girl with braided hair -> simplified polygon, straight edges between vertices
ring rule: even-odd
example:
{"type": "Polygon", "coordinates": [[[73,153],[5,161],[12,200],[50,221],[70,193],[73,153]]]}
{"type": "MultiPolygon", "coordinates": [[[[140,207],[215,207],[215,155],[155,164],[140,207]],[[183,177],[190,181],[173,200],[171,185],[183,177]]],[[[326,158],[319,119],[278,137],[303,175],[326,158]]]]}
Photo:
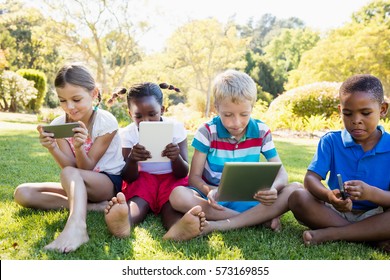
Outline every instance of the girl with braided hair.
{"type": "Polygon", "coordinates": [[[172,208],[169,202],[170,193],[176,186],[186,186],[188,182],[188,173],[189,169],[188,160],[187,135],[183,125],[175,120],[164,117],[163,94],[161,89],[169,89],[181,92],[178,88],[165,83],[158,85],[154,83],[147,82],[134,85],[129,90],[120,89],[114,93],[109,103],[113,102],[120,94],[127,94],[127,103],[130,116],[133,122],[119,131],[122,142],[122,150],[126,163],[122,172],[123,182],[122,191],[112,198],[105,211],[105,217],[109,232],[118,237],[126,237],[130,235],[131,226],[142,222],[150,211],[156,214],[160,214],[165,228],[174,231],[179,228],[182,233],[180,238],[183,240],[192,238],[194,233],[199,234],[202,229],[202,225],[205,219],[204,214],[199,207],[189,210],[179,224],[175,223],[184,216],[172,208]],[[138,129],[140,122],[173,122],[173,141],[166,146],[162,154],[171,160],[167,162],[146,162],[151,153],[139,144],[139,133],[138,129]]]}

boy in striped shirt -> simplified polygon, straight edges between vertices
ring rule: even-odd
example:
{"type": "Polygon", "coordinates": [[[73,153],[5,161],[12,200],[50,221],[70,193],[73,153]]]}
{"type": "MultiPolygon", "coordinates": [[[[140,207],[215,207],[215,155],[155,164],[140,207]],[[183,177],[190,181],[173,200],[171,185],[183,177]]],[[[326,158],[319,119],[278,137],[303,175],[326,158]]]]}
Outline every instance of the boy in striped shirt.
{"type": "Polygon", "coordinates": [[[173,190],[170,196],[170,202],[173,208],[182,213],[188,213],[164,235],[164,239],[184,240],[189,239],[199,234],[205,234],[215,230],[226,230],[261,224],[265,224],[276,231],[281,229],[279,216],[288,211],[288,196],[302,184],[297,183],[288,185],[288,178],[286,170],[282,166],[271,188],[255,193],[256,202],[217,202],[217,191],[223,168],[224,162],[232,161],[259,162],[261,153],[269,162],[277,162],[281,161],[275,148],[269,127],[259,120],[251,119],[251,113],[257,97],[256,83],[245,73],[233,70],[228,70],[215,77],[213,90],[215,106],[218,115],[209,122],[201,126],[196,133],[192,144],[195,149],[193,155],[189,177],[190,187],[178,187],[173,190]]]}

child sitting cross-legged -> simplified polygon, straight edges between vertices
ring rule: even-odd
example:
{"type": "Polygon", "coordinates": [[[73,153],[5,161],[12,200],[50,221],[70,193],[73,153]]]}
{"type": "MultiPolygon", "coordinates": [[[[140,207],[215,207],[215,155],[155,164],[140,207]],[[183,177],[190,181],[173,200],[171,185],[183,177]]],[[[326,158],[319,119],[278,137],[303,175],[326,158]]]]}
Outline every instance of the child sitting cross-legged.
{"type": "MultiPolygon", "coordinates": [[[[216,76],[213,89],[216,110],[218,115],[197,130],[192,145],[195,149],[191,164],[189,179],[189,187],[181,186],[174,189],[170,196],[170,202],[173,208],[182,213],[186,213],[195,206],[201,207],[207,219],[204,223],[201,234],[206,234],[215,230],[221,231],[262,224],[266,224],[274,230],[279,231],[281,227],[279,216],[288,211],[288,197],[295,190],[302,186],[298,183],[288,184],[288,177],[283,165],[281,168],[271,188],[257,192],[254,197],[258,201],[248,202],[239,201],[231,202],[217,202],[217,191],[220,180],[224,162],[235,161],[258,162],[261,154],[270,162],[281,162],[275,147],[270,130],[267,125],[259,120],[251,118],[252,109],[256,101],[257,93],[256,86],[253,80],[245,73],[233,70],[228,70],[216,76]]],[[[184,230],[179,224],[174,224],[165,235],[165,239],[181,240],[184,230]]]]}

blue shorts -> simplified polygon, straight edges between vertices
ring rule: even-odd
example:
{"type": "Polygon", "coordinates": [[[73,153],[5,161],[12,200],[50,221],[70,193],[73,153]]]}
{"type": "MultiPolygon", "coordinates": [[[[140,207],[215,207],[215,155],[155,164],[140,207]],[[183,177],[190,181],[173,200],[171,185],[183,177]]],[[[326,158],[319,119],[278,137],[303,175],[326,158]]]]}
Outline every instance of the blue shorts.
{"type": "Polygon", "coordinates": [[[120,175],[115,175],[107,173],[103,171],[99,173],[101,173],[107,175],[112,182],[114,186],[115,194],[115,195],[119,192],[121,191],[122,187],[122,176],[120,175]]]}
{"type": "MultiPolygon", "coordinates": [[[[260,202],[256,201],[219,201],[218,204],[222,206],[233,210],[241,213],[250,209],[260,204],[260,202]]],[[[208,200],[207,196],[195,187],[188,186],[188,188],[189,188],[197,192],[200,196],[206,200],[208,200]]]]}

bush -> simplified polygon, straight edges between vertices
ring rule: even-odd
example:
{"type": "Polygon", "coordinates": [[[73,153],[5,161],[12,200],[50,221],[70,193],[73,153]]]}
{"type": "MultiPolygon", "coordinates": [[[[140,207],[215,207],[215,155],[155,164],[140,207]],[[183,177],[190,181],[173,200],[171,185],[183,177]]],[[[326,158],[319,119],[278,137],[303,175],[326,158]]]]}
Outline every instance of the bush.
{"type": "Polygon", "coordinates": [[[42,72],[38,70],[32,69],[20,69],[17,71],[17,75],[18,74],[24,78],[31,81],[34,81],[34,86],[37,90],[37,94],[35,98],[32,99],[29,103],[27,107],[31,110],[38,113],[41,108],[46,94],[47,86],[47,80],[46,75],[42,72]]]}
{"type": "Polygon", "coordinates": [[[116,118],[120,127],[124,127],[131,123],[132,121],[128,113],[128,109],[127,102],[121,102],[118,100],[117,102],[112,105],[108,107],[104,104],[103,103],[100,105],[102,108],[107,110],[113,114],[116,118]]]}
{"type": "Polygon", "coordinates": [[[44,101],[44,105],[52,109],[57,108],[59,105],[59,100],[56,92],[51,89],[47,91],[44,101]]]}
{"type": "Polygon", "coordinates": [[[267,123],[273,130],[280,129],[305,130],[308,129],[312,132],[315,126],[315,130],[327,129],[331,126],[335,127],[339,127],[339,121],[332,125],[335,119],[334,116],[338,114],[338,103],[339,105],[338,92],[341,83],[319,82],[290,90],[280,95],[272,101],[266,114],[265,119],[267,123]],[[328,123],[330,119],[332,122],[328,123]]]}
{"type": "Polygon", "coordinates": [[[338,93],[341,83],[320,82],[304,86],[291,90],[294,97],[291,101],[292,103],[292,110],[294,114],[300,117],[307,117],[309,118],[314,115],[322,116],[327,118],[334,114],[334,113],[338,111],[337,107],[339,103],[338,93]]]}
{"type": "Polygon", "coordinates": [[[21,111],[26,108],[28,103],[37,95],[37,89],[33,87],[33,82],[25,79],[16,73],[12,71],[4,71],[0,77],[0,110],[5,111],[13,112],[17,112],[21,111]]]}

